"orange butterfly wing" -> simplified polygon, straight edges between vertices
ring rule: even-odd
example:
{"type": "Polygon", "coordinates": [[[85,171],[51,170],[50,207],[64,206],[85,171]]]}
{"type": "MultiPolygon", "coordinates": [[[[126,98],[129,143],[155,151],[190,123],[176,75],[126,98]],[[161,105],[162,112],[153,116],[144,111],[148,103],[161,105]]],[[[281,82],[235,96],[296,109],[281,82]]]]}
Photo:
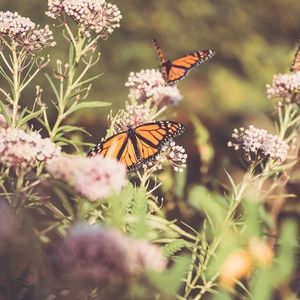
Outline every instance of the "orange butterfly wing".
{"type": "Polygon", "coordinates": [[[134,145],[129,137],[127,132],[122,132],[112,136],[96,145],[96,146],[89,151],[88,156],[92,156],[99,155],[103,157],[111,157],[116,159],[122,163],[126,164],[126,165],[129,170],[136,167],[140,163],[135,152],[134,145]]]}
{"type": "Polygon", "coordinates": [[[300,41],[299,41],[297,50],[295,55],[294,58],[293,62],[290,68],[291,73],[292,72],[296,71],[300,71],[300,41]]]}
{"type": "Polygon", "coordinates": [[[135,130],[138,148],[140,153],[141,162],[144,163],[152,160],[160,153],[163,146],[168,142],[183,133],[185,129],[181,123],[170,121],[157,121],[159,122],[148,123],[138,126],[135,130]]]}
{"type": "Polygon", "coordinates": [[[213,50],[205,50],[194,52],[179,58],[171,62],[171,61],[165,59],[162,51],[157,41],[154,38],[153,43],[158,55],[161,62],[161,72],[166,82],[171,85],[182,79],[188,75],[191,69],[206,61],[214,56],[216,52],[213,50]]]}
{"type": "Polygon", "coordinates": [[[116,159],[127,166],[128,171],[137,169],[147,162],[152,160],[160,153],[163,146],[168,142],[184,132],[185,129],[183,125],[179,123],[171,121],[160,121],[143,124],[133,129],[131,126],[126,132],[122,132],[112,136],[96,145],[88,154],[89,158],[91,156],[99,155],[103,157],[111,157],[116,159]]]}

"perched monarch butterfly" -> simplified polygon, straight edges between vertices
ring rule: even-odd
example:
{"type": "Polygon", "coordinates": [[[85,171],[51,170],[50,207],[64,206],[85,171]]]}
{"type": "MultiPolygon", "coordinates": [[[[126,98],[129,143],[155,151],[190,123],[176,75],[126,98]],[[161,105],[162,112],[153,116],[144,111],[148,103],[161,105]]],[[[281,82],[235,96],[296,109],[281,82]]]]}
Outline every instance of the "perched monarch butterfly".
{"type": "Polygon", "coordinates": [[[298,47],[296,53],[292,64],[290,68],[290,70],[291,72],[296,71],[300,71],[300,40],[298,43],[298,47]]]}
{"type": "Polygon", "coordinates": [[[112,157],[116,159],[127,166],[128,171],[135,170],[142,166],[142,164],[151,161],[160,153],[162,148],[167,142],[172,140],[183,133],[185,129],[181,123],[170,121],[159,121],[155,122],[147,123],[136,127],[128,126],[127,130],[114,135],[101,142],[91,149],[87,156],[93,156],[98,154],[103,157],[112,157]]]}
{"type": "Polygon", "coordinates": [[[174,60],[175,61],[166,60],[160,47],[157,41],[154,38],[153,44],[158,54],[159,58],[161,62],[161,72],[165,81],[171,85],[182,79],[188,75],[191,69],[195,67],[213,57],[217,53],[213,50],[203,50],[194,52],[174,60]]]}

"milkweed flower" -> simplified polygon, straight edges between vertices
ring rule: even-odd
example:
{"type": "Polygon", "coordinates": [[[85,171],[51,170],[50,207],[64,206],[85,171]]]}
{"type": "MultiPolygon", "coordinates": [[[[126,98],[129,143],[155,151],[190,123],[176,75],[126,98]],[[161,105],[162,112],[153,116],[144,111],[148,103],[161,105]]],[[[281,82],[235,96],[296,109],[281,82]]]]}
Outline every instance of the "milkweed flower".
{"type": "Polygon", "coordinates": [[[61,149],[53,143],[51,141],[49,138],[43,139],[38,132],[30,132],[28,133],[20,129],[14,128],[2,128],[0,131],[0,162],[5,165],[9,167],[13,168],[19,171],[26,171],[35,167],[38,163],[42,162],[46,162],[54,158],[59,156],[61,149]]]}
{"type": "Polygon", "coordinates": [[[166,264],[166,260],[162,255],[159,248],[146,242],[137,241],[115,230],[102,228],[97,226],[76,225],[70,231],[69,235],[55,248],[50,251],[50,255],[52,263],[53,269],[57,275],[65,275],[74,277],[80,279],[102,286],[122,280],[128,280],[139,275],[146,269],[150,269],[159,271],[165,268],[166,264]],[[156,259],[152,260],[154,254],[156,259]]]}
{"type": "Polygon", "coordinates": [[[116,28],[120,27],[120,20],[123,18],[117,6],[110,3],[107,3],[103,0],[48,0],[48,10],[46,13],[50,18],[56,19],[64,13],[76,22],[84,31],[86,36],[90,36],[93,31],[99,36],[104,39],[108,38],[116,28]]]}
{"type": "Polygon", "coordinates": [[[267,85],[267,96],[269,99],[276,98],[282,98],[284,102],[290,103],[291,102],[296,102],[300,100],[300,95],[299,97],[300,89],[300,73],[299,71],[294,73],[288,74],[277,74],[273,76],[273,79],[271,84],[267,85]]]}
{"type": "Polygon", "coordinates": [[[153,116],[152,110],[147,105],[143,104],[138,104],[132,105],[134,104],[125,103],[125,109],[121,109],[116,115],[117,116],[113,117],[111,112],[108,119],[110,129],[111,128],[113,128],[114,132],[118,133],[119,132],[126,131],[128,128],[128,126],[136,127],[145,123],[151,122],[154,121],[153,116]]]}
{"type": "Polygon", "coordinates": [[[53,35],[47,24],[44,28],[42,28],[34,23],[28,18],[20,16],[17,12],[0,12],[0,36],[7,37],[17,43],[17,45],[24,48],[29,52],[33,52],[41,50],[48,46],[55,46],[55,42],[53,40],[53,35]]]}
{"type": "Polygon", "coordinates": [[[129,98],[134,99],[139,103],[144,103],[147,99],[151,98],[152,102],[159,107],[172,104],[176,105],[182,100],[182,96],[178,90],[177,86],[173,85],[171,86],[166,83],[160,71],[155,69],[148,69],[135,73],[136,72],[131,72],[125,85],[125,86],[130,88],[129,98]]]}
{"type": "Polygon", "coordinates": [[[103,158],[99,156],[95,156],[90,158],[85,157],[69,156],[60,155],[62,156],[52,160],[47,164],[46,169],[54,178],[59,179],[73,186],[76,191],[83,196],[92,201],[109,197],[114,192],[120,192],[123,187],[126,183],[126,166],[111,158],[103,158]]]}
{"type": "Polygon", "coordinates": [[[171,141],[164,145],[161,150],[160,154],[153,160],[149,162],[144,166],[147,167],[152,167],[155,169],[159,170],[163,168],[163,163],[167,162],[173,167],[174,171],[182,173],[185,167],[186,168],[187,155],[184,148],[182,146],[178,145],[173,141],[171,141]]]}
{"type": "Polygon", "coordinates": [[[228,142],[228,146],[232,147],[236,150],[240,150],[240,149],[244,152],[245,156],[248,161],[257,160],[265,157],[281,163],[286,159],[288,153],[289,147],[287,143],[282,140],[277,136],[269,133],[263,129],[259,129],[252,125],[251,125],[246,129],[244,128],[234,129],[232,136],[235,140],[234,142],[228,142]]]}

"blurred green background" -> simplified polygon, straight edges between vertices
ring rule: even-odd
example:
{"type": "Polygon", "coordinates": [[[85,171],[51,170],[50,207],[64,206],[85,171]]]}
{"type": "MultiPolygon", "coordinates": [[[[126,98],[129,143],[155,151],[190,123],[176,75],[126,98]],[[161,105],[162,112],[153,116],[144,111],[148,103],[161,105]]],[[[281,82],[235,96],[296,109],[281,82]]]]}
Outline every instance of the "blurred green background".
{"type": "MultiPolygon", "coordinates": [[[[233,152],[227,149],[226,144],[234,127],[251,124],[273,130],[273,124],[268,115],[272,116],[272,107],[265,95],[265,85],[271,82],[273,73],[288,72],[300,34],[299,22],[300,10],[300,2],[296,0],[239,1],[235,0],[176,0],[153,1],[134,0],[128,1],[116,0],[112,2],[119,7],[123,16],[120,29],[116,30],[108,40],[100,42],[101,60],[93,72],[105,74],[94,83],[90,99],[112,102],[112,108],[115,112],[123,106],[129,92],[125,85],[129,72],[149,68],[157,68],[159,63],[151,42],[153,37],[157,38],[167,57],[173,59],[183,54],[194,50],[211,48],[217,51],[216,57],[196,69],[178,85],[184,99],[180,105],[166,114],[166,118],[179,120],[188,126],[188,131],[180,141],[187,149],[189,156],[189,178],[192,182],[201,180],[199,168],[201,164],[194,137],[194,128],[190,120],[191,114],[196,114],[207,129],[216,153],[209,168],[210,178],[221,180],[218,176],[224,176],[223,168],[228,167],[233,160],[239,169],[240,163],[233,152]]],[[[47,8],[47,0],[1,0],[0,10],[16,11],[40,24],[55,23],[43,14],[47,8]]],[[[105,132],[107,115],[111,107],[98,110],[82,111],[76,121],[94,135],[88,141],[97,142],[105,132]]],[[[64,61],[68,55],[60,28],[55,27],[55,38],[59,45],[49,51],[52,59],[49,69],[54,68],[55,60],[59,58],[64,61]]],[[[52,98],[47,93],[46,83],[41,75],[35,83],[43,84],[46,98],[52,98]]],[[[24,98],[29,104],[33,97],[35,88],[31,87],[24,98]]]]}

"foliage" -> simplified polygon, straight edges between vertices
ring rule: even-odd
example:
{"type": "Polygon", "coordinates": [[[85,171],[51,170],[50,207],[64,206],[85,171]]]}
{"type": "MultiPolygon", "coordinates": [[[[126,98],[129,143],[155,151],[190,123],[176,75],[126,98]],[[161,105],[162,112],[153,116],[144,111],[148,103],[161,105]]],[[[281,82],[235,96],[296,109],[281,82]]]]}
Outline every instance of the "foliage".
{"type": "MultiPolygon", "coordinates": [[[[286,46],[276,48],[272,53],[266,40],[284,39],[285,27],[295,34],[297,5],[291,0],[289,6],[270,1],[248,4],[229,1],[219,4],[203,0],[200,10],[196,2],[143,2],[136,0],[129,4],[117,3],[125,18],[120,29],[110,35],[118,26],[121,16],[108,18],[112,7],[104,1],[87,8],[98,12],[104,25],[100,35],[86,11],[78,9],[75,18],[72,12],[91,0],[71,4],[65,0],[66,6],[52,11],[59,26],[55,51],[46,42],[39,51],[31,51],[24,37],[35,38],[22,18],[18,19],[24,31],[15,35],[0,22],[0,74],[4,83],[0,89],[0,152],[1,156],[0,199],[0,294],[4,299],[142,299],[195,299],[297,299],[299,291],[297,286],[299,245],[296,222],[285,212],[290,202],[297,199],[299,132],[299,99],[300,71],[273,80],[267,91],[269,102],[263,102],[262,88],[282,62],[273,63],[277,56],[287,52],[286,46]],[[123,108],[108,114],[104,109],[111,104],[98,91],[114,98],[125,94],[117,85],[129,66],[136,69],[138,59],[143,66],[148,63],[148,48],[143,43],[130,45],[122,35],[135,29],[145,30],[144,40],[150,32],[163,40],[168,50],[183,45],[191,46],[197,42],[218,48],[220,64],[203,67],[208,73],[204,95],[209,104],[206,115],[214,120],[216,112],[243,111],[250,109],[263,110],[273,101],[275,134],[255,127],[235,129],[228,145],[240,159],[239,177],[232,162],[224,171],[214,170],[214,164],[227,145],[221,140],[222,151],[216,147],[212,132],[196,114],[201,104],[196,105],[182,119],[191,121],[195,136],[189,129],[183,142],[186,148],[192,143],[198,147],[192,155],[202,162],[192,177],[189,170],[194,168],[193,164],[186,165],[187,156],[184,148],[170,141],[154,160],[135,171],[125,173],[125,166],[112,158],[86,157],[89,131],[77,120],[80,116],[100,114],[99,119],[108,119],[108,124],[102,131],[108,137],[128,128],[159,119],[173,119],[173,112],[179,111],[181,95],[176,86],[167,86],[158,70],[148,70],[130,75],[127,82],[130,96],[123,108]],[[216,44],[223,36],[224,27],[213,21],[222,14],[230,33],[222,45],[216,44]],[[274,16],[278,19],[278,37],[265,29],[274,16]],[[35,86],[35,99],[29,101],[26,92],[39,76],[42,84],[35,86]],[[114,69],[116,63],[120,71],[113,81],[110,73],[102,77],[102,70],[114,69]],[[221,184],[212,178],[221,172],[227,177],[221,184]],[[291,15],[268,9],[273,5],[286,10],[291,15]],[[253,9],[256,4],[269,13],[262,16],[258,9],[253,9]],[[203,33],[198,36],[193,27],[195,21],[203,33]],[[182,25],[190,35],[178,34],[182,25]],[[106,58],[111,54],[115,62],[106,64],[106,58]],[[55,70],[50,70],[56,56],[55,70]],[[97,70],[99,60],[103,69],[97,70]],[[213,97],[218,100],[217,110],[213,97]],[[101,8],[108,14],[100,14],[101,8]],[[73,22],[78,15],[82,19],[73,22]]],[[[186,78],[187,90],[201,89],[192,78],[186,78]]],[[[49,0],[49,11],[54,2],[49,0]]]]}

